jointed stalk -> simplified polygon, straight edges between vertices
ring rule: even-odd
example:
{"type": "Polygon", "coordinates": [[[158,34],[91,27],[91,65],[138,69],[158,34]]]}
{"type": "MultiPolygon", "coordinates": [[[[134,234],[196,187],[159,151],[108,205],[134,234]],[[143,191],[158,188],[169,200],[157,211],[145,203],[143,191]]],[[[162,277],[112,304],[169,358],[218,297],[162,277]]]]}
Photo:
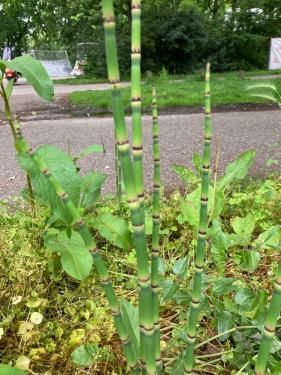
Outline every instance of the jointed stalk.
{"type": "Polygon", "coordinates": [[[199,223],[197,244],[195,264],[195,273],[193,283],[193,289],[191,294],[192,298],[188,319],[187,332],[187,344],[184,359],[184,374],[191,374],[193,369],[194,361],[194,352],[196,337],[199,309],[201,298],[202,278],[206,244],[206,236],[208,224],[208,213],[207,209],[208,205],[209,176],[210,172],[211,156],[211,141],[212,131],[211,116],[210,93],[210,65],[207,64],[206,72],[205,93],[205,128],[204,135],[205,141],[204,146],[202,171],[201,192],[200,218],[199,223]]]}
{"type": "Polygon", "coordinates": [[[79,211],[61,185],[57,179],[52,175],[47,166],[31,149],[23,136],[18,121],[16,124],[13,122],[10,107],[4,90],[3,94],[6,114],[8,114],[10,121],[11,129],[15,129],[15,139],[16,149],[18,153],[28,154],[31,158],[39,170],[51,184],[63,204],[65,210],[71,218],[73,227],[78,230],[86,245],[93,257],[94,265],[100,278],[101,283],[106,295],[114,320],[116,328],[121,340],[125,356],[132,374],[139,374],[139,367],[138,360],[132,348],[131,342],[127,328],[124,323],[119,304],[110,280],[108,271],[106,265],[99,252],[96,244],[90,232],[81,216],[79,211]]]}
{"type": "Polygon", "coordinates": [[[154,169],[153,188],[154,186],[153,195],[153,218],[152,241],[152,253],[151,276],[153,307],[155,335],[155,352],[157,368],[157,372],[160,374],[162,370],[162,366],[160,346],[160,333],[159,310],[158,274],[159,254],[159,241],[160,219],[160,158],[159,135],[159,130],[156,97],[156,91],[153,87],[152,116],[153,114],[153,149],[154,169]]]}
{"type": "Polygon", "coordinates": [[[140,18],[141,14],[141,0],[132,0],[132,32],[131,55],[131,59],[132,63],[131,68],[131,97],[132,119],[132,152],[134,163],[135,179],[137,192],[140,202],[142,210],[143,208],[144,193],[143,172],[143,166],[142,157],[143,153],[142,134],[141,104],[141,28],[141,22],[140,18]]]}
{"type": "Polygon", "coordinates": [[[266,374],[267,363],[271,347],[275,332],[278,319],[280,314],[281,302],[281,261],[278,266],[275,283],[274,285],[274,289],[272,297],[267,314],[264,328],[263,335],[255,367],[254,375],[262,375],[266,374]]]}
{"type": "Polygon", "coordinates": [[[135,172],[130,155],[130,150],[126,125],[123,101],[118,84],[120,80],[115,31],[115,22],[113,4],[112,0],[102,0],[105,35],[106,53],[108,74],[109,80],[112,85],[112,100],[115,128],[118,148],[122,170],[127,199],[131,214],[133,228],[134,246],[136,250],[137,258],[139,291],[139,311],[141,351],[141,355],[142,367],[147,374],[151,375],[156,373],[156,365],[154,347],[154,326],[152,310],[152,293],[145,233],[144,218],[140,206],[138,194],[139,189],[138,182],[135,178],[135,172]]]}

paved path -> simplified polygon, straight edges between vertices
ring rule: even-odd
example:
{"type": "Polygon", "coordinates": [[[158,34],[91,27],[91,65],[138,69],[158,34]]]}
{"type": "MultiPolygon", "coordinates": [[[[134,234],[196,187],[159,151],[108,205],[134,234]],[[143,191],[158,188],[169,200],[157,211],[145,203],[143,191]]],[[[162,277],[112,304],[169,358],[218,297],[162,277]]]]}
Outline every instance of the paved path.
{"type": "MultiPolygon", "coordinates": [[[[95,170],[105,172],[108,176],[105,191],[110,191],[114,190],[113,123],[111,118],[68,119],[35,121],[23,124],[23,131],[33,148],[45,143],[53,144],[66,150],[69,142],[72,153],[76,154],[90,144],[103,142],[106,150],[105,155],[90,156],[84,159],[81,163],[83,173],[88,170],[95,170]]],[[[261,112],[238,112],[218,113],[213,115],[214,129],[214,142],[220,137],[222,141],[221,148],[220,171],[241,152],[253,148],[257,150],[257,157],[250,174],[257,176],[265,175],[265,161],[273,154],[269,146],[281,139],[280,111],[276,110],[261,112]]],[[[203,116],[199,114],[192,114],[188,115],[169,115],[160,117],[160,135],[162,180],[166,187],[170,190],[179,186],[179,181],[171,169],[171,165],[175,163],[189,166],[193,152],[202,150],[202,136],[203,116]]],[[[15,194],[24,186],[23,173],[19,170],[12,145],[12,141],[10,131],[7,125],[1,125],[0,130],[0,198],[15,194]]],[[[151,117],[144,116],[144,151],[146,186],[150,189],[152,176],[151,141],[151,117]]]]}

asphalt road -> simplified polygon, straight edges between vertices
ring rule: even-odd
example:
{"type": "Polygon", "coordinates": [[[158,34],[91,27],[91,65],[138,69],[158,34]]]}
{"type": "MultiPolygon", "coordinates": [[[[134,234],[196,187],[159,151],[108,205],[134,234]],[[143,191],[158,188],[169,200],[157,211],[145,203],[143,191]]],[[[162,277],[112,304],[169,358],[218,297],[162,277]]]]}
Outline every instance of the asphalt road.
{"type": "MultiPolygon", "coordinates": [[[[53,144],[67,151],[68,143],[72,153],[76,154],[89,145],[102,142],[105,146],[105,155],[91,155],[81,161],[82,173],[92,170],[105,172],[108,176],[105,188],[105,192],[114,191],[114,169],[113,119],[109,118],[84,118],[50,119],[36,122],[36,115],[33,120],[23,124],[23,131],[31,146],[35,148],[45,143],[53,144]]],[[[213,115],[214,131],[214,145],[220,138],[221,148],[219,168],[221,173],[226,165],[240,153],[249,149],[257,149],[257,157],[249,174],[256,176],[263,176],[267,170],[265,163],[267,159],[273,156],[273,149],[269,147],[281,139],[280,111],[242,112],[235,112],[217,113],[213,115]]],[[[161,169],[162,181],[168,191],[179,187],[180,182],[171,169],[172,164],[179,164],[187,166],[191,165],[192,153],[202,151],[203,131],[203,115],[199,114],[167,115],[159,118],[160,130],[161,160],[161,169]]],[[[24,186],[25,182],[23,174],[18,167],[13,147],[9,126],[1,124],[0,129],[0,198],[4,198],[18,193],[24,186]]],[[[144,136],[144,152],[145,180],[147,189],[151,189],[152,169],[151,147],[152,149],[151,120],[150,116],[144,116],[143,120],[144,136]]],[[[15,106],[16,112],[19,107],[15,106]]]]}

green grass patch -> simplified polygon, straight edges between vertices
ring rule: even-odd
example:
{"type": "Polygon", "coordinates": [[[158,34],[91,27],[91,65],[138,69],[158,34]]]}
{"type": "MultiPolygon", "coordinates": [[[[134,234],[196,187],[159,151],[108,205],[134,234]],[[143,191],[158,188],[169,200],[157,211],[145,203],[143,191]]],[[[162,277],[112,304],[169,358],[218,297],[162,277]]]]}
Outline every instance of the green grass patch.
{"type": "MultiPolygon", "coordinates": [[[[157,91],[158,108],[161,109],[172,107],[197,106],[202,106],[204,91],[204,81],[199,73],[183,77],[171,77],[152,79],[148,82],[144,82],[142,87],[143,103],[143,109],[145,112],[150,111],[152,88],[155,84],[157,91]]],[[[248,86],[259,81],[248,78],[241,79],[236,71],[232,73],[214,73],[211,78],[212,102],[213,105],[231,105],[249,103],[266,103],[266,100],[252,96],[247,90],[248,86]]],[[[110,90],[96,90],[94,91],[75,92],[70,95],[71,103],[77,105],[84,105],[98,109],[107,110],[111,108],[111,95],[110,90]]],[[[122,89],[126,113],[130,111],[130,87],[122,89]]],[[[273,79],[278,89],[281,89],[281,79],[273,79]]],[[[250,72],[254,75],[258,72],[250,72]]],[[[267,79],[261,82],[267,82],[267,79]]]]}

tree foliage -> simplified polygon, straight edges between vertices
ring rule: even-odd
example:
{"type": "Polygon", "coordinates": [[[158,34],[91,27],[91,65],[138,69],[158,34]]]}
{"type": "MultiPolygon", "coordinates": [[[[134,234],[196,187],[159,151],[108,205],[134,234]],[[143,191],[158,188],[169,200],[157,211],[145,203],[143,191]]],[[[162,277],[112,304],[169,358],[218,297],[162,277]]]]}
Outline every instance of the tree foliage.
{"type": "MultiPolygon", "coordinates": [[[[155,0],[143,0],[142,18],[143,22],[142,41],[143,60],[142,64],[143,70],[159,71],[164,67],[171,72],[184,72],[200,68],[210,58],[213,69],[220,71],[225,70],[259,68],[266,67],[270,37],[281,35],[281,10],[278,0],[155,0]]],[[[105,64],[104,41],[100,4],[98,0],[82,0],[78,2],[73,0],[26,0],[24,3],[18,0],[3,0],[0,7],[0,42],[3,49],[5,45],[13,46],[17,55],[29,48],[66,48],[72,61],[75,61],[77,53],[77,44],[86,42],[85,48],[89,63],[86,68],[87,74],[100,76],[106,74],[105,64]]],[[[115,2],[117,21],[120,67],[123,73],[128,73],[130,68],[130,25],[131,21],[130,0],[120,0],[115,2]]]]}

